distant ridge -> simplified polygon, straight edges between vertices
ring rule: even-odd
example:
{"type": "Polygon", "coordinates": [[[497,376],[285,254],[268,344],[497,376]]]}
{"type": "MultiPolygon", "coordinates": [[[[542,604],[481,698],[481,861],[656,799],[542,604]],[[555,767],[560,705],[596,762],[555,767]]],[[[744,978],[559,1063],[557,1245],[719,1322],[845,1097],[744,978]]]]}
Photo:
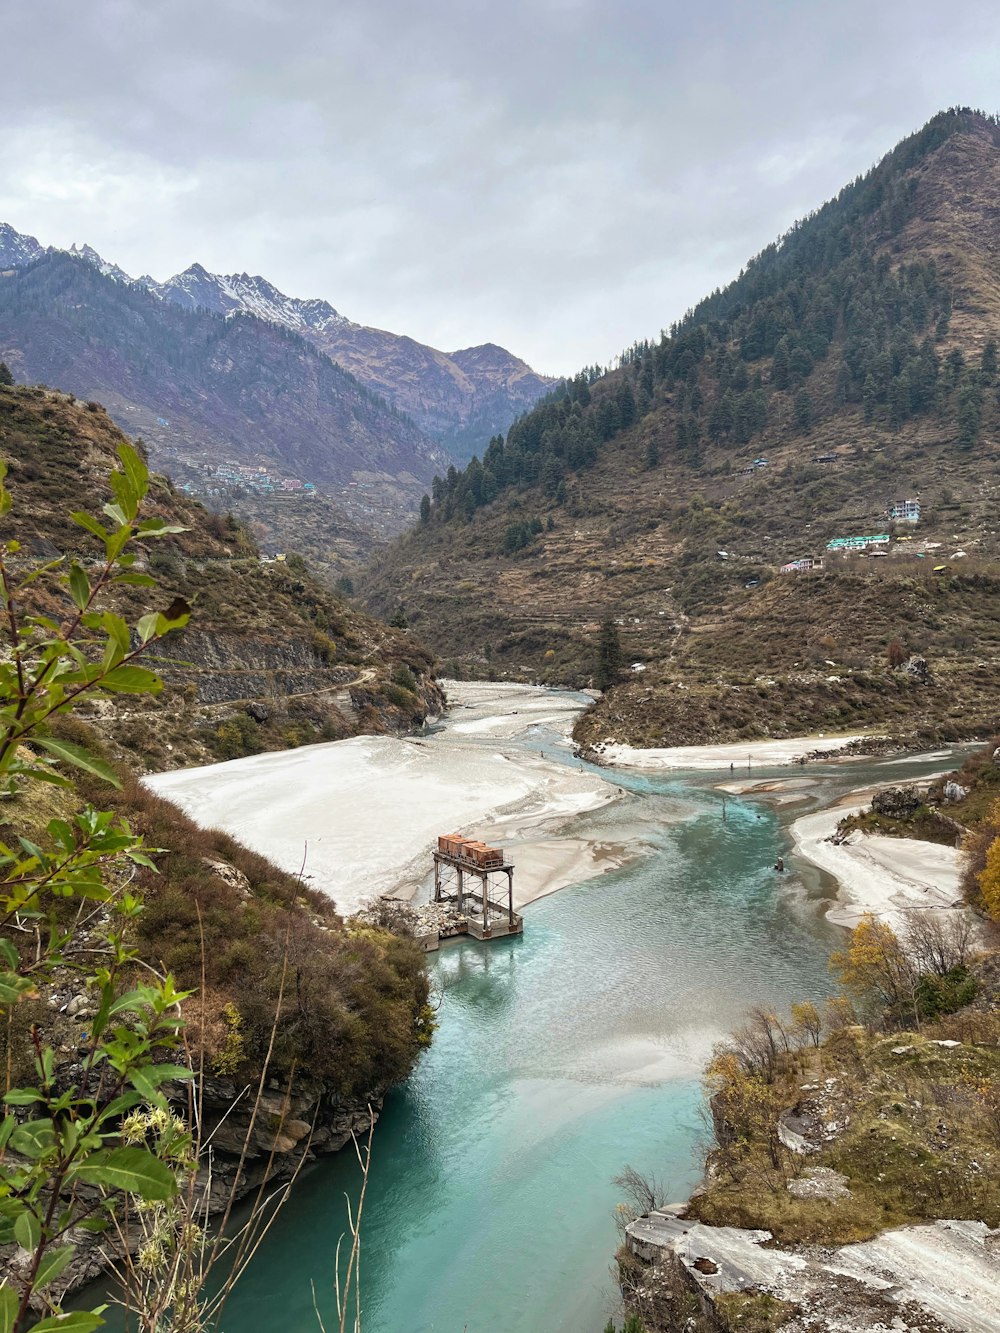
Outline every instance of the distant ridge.
{"type": "MultiPolygon", "coordinates": [[[[448,354],[408,337],[356,323],[339,313],[327,300],[289,297],[261,275],[211,273],[197,262],[162,283],[146,275],[135,280],[88,245],[73,244],[66,252],[89,263],[105,275],[123,284],[138,284],[162,299],[190,311],[202,310],[224,316],[241,313],[293,330],[352,373],[361,382],[407,414],[429,435],[456,457],[465,460],[532,406],[556,381],[536,373],[525,362],[493,343],[448,354]]],[[[0,271],[20,268],[56,250],[14,230],[9,224],[0,223],[0,271]]]]}

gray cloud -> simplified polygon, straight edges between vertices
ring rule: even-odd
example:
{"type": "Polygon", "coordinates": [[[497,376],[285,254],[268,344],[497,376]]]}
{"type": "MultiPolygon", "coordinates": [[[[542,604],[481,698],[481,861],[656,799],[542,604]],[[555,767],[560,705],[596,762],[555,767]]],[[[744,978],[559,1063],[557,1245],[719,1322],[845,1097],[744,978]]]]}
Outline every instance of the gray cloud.
{"type": "Polygon", "coordinates": [[[324,296],[352,318],[401,331],[447,349],[488,340],[502,342],[543,370],[570,371],[657,331],[708,291],[736,274],[744,260],[943,106],[960,103],[994,108],[1000,29],[995,5],[974,0],[960,8],[927,3],[791,0],[694,6],[633,0],[611,7],[593,0],[419,1],[274,0],[36,0],[3,17],[8,54],[0,100],[0,218],[55,245],[86,240],[129,270],[164,277],[196,259],[213,269],[260,272],[294,295],[324,296]]]}

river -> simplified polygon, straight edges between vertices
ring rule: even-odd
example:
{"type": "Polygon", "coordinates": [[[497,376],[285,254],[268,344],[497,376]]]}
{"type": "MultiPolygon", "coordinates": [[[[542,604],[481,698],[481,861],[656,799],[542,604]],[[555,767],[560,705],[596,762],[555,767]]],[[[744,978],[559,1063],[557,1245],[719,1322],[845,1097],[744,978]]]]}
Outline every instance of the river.
{"type": "MultiPolygon", "coordinates": [[[[683,1198],[697,1182],[705,1137],[699,1072],[712,1045],[755,1001],[778,1006],[828,993],[827,954],[842,934],[824,922],[818,900],[826,890],[817,872],[775,874],[774,859],[789,850],[781,813],[761,802],[727,797],[724,821],[718,774],[658,775],[592,770],[629,792],[626,798],[573,820],[570,832],[641,845],[642,853],[626,865],[528,905],[524,937],[489,946],[467,941],[446,946],[430,963],[441,1000],[435,1041],[408,1082],[389,1096],[375,1136],[363,1231],[363,1329],[370,1333],[598,1333],[618,1306],[610,1266],[617,1241],[613,1213],[621,1194],[611,1180],[628,1163],[659,1178],[669,1199],[683,1198]]],[[[359,1169],[347,1152],[309,1168],[226,1310],[226,1333],[304,1333],[317,1329],[312,1282],[328,1329],[334,1324],[331,1291],[335,1243],[344,1228],[346,1194],[356,1198],[359,1169]]],[[[828,802],[853,787],[941,770],[941,760],[809,765],[813,799],[828,802]]],[[[573,762],[557,732],[533,726],[503,741],[505,755],[522,748],[573,762]]]]}
{"type": "MultiPolygon", "coordinates": [[[[406,1084],[390,1093],[375,1135],[363,1228],[363,1333],[599,1333],[618,1304],[610,1267],[617,1241],[613,1212],[622,1195],[611,1179],[627,1164],[660,1180],[667,1199],[683,1199],[697,1182],[705,1139],[700,1075],[712,1046],[756,1002],[778,1007],[828,993],[827,954],[843,934],[824,921],[820,899],[831,891],[818,872],[791,863],[785,876],[774,871],[776,857],[789,855],[787,808],[720,793],[715,786],[728,773],[660,774],[595,769],[572,758],[563,725],[526,718],[480,739],[513,762],[544,759],[581,768],[625,791],[622,798],[574,817],[561,834],[624,847],[637,854],[624,865],[540,899],[526,908],[524,936],[487,946],[466,940],[446,946],[429,963],[440,1002],[436,1039],[406,1084]]],[[[225,1333],[314,1333],[313,1284],[327,1330],[337,1327],[332,1294],[334,1251],[346,1221],[345,1195],[356,1199],[360,1169],[346,1151],[308,1167],[225,1311],[225,1333]]],[[[941,756],[914,761],[809,764],[800,812],[864,784],[941,771],[941,756]]],[[[451,720],[426,744],[446,747],[482,725],[451,720]]],[[[791,776],[789,769],[754,768],[753,777],[791,776]]],[[[517,862],[518,840],[507,843],[517,862]]]]}

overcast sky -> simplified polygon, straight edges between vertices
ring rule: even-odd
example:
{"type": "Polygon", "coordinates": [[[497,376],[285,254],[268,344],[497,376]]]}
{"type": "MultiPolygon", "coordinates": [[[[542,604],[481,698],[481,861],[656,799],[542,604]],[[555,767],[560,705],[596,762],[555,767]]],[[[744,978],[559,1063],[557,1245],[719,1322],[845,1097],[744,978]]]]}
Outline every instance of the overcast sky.
{"type": "Polygon", "coordinates": [[[10,0],[2,6],[3,76],[0,85],[0,219],[55,245],[87,241],[130,272],[163,278],[197,260],[212,270],[260,272],[294,296],[323,296],[352,319],[408,334],[447,350],[495,340],[554,374],[608,359],[636,338],[655,334],[711,289],[736,275],[744,260],[946,105],[1000,106],[1000,6],[976,0],[951,5],[925,0],[718,0],[710,4],[655,0],[217,0],[10,0]]]}

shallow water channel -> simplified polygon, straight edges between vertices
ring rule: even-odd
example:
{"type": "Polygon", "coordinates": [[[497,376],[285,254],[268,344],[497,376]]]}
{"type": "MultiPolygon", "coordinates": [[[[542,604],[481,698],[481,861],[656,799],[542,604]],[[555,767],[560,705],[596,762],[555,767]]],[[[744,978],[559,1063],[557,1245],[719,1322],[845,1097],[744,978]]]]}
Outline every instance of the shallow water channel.
{"type": "MultiPolygon", "coordinates": [[[[620,1195],[611,1179],[627,1163],[662,1180],[668,1199],[682,1198],[696,1184],[704,1135],[699,1076],[710,1046],[757,1000],[779,1006],[827,992],[826,956],[841,933],[824,922],[819,899],[826,891],[816,872],[775,874],[774,859],[789,852],[783,822],[792,815],[760,802],[728,796],[724,821],[718,783],[729,773],[657,776],[619,771],[603,775],[629,793],[623,800],[577,818],[572,828],[633,846],[639,854],[624,867],[542,899],[525,909],[525,936],[489,946],[465,940],[445,947],[430,963],[441,1002],[436,1040],[406,1084],[389,1095],[376,1133],[363,1228],[363,1330],[370,1333],[599,1333],[617,1304],[609,1267],[617,1243],[613,1214],[620,1195]]],[[[311,1283],[328,1331],[336,1327],[332,1294],[335,1246],[345,1222],[345,1194],[356,1197],[360,1173],[349,1151],[308,1168],[225,1312],[226,1333],[306,1333],[318,1329],[311,1283]]],[[[868,782],[898,780],[943,768],[938,760],[811,765],[804,772],[817,783],[795,814],[868,782]]],[[[554,735],[534,727],[504,751],[523,745],[573,761],[554,735]]],[[[798,776],[801,770],[754,768],[753,777],[798,776]]]]}

